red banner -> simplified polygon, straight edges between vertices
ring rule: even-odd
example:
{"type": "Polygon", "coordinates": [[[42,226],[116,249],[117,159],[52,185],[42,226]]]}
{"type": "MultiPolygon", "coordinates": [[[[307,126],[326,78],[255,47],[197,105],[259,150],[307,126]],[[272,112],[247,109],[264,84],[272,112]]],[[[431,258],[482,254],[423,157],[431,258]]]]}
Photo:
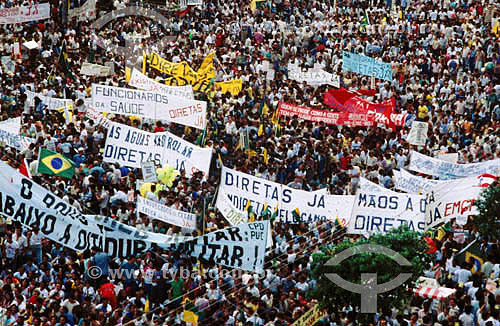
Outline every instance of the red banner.
{"type": "Polygon", "coordinates": [[[280,116],[291,117],[296,116],[300,119],[308,121],[319,122],[321,121],[329,125],[340,125],[352,127],[356,127],[361,126],[361,127],[372,126],[375,124],[375,113],[361,113],[339,112],[332,112],[332,111],[316,109],[279,102],[278,111],[280,116]]]}

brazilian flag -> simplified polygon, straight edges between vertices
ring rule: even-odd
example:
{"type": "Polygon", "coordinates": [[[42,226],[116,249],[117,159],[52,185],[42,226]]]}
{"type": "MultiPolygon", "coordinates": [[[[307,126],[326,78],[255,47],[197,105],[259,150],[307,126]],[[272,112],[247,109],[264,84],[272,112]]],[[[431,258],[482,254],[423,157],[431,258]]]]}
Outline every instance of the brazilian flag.
{"type": "Polygon", "coordinates": [[[299,221],[301,220],[301,216],[300,212],[298,208],[296,208],[296,209],[292,211],[292,214],[294,221],[299,221]]]}
{"type": "Polygon", "coordinates": [[[61,67],[62,72],[64,73],[66,77],[71,79],[72,81],[76,81],[76,80],[75,76],[74,76],[70,65],[68,59],[67,48],[66,41],[64,40],[60,50],[59,57],[59,64],[61,67]]]}
{"type": "Polygon", "coordinates": [[[38,173],[58,176],[66,178],[71,178],[74,176],[74,172],[75,164],[70,160],[63,156],[62,154],[55,152],[42,148],[39,156],[38,173]]]}
{"type": "Polygon", "coordinates": [[[360,31],[364,33],[366,32],[366,26],[370,25],[370,21],[365,9],[363,18],[361,20],[360,27],[360,31]]]}
{"type": "Polygon", "coordinates": [[[268,205],[267,204],[266,202],[264,205],[264,208],[261,213],[261,217],[265,217],[264,218],[268,216],[271,216],[271,212],[268,205]]]}

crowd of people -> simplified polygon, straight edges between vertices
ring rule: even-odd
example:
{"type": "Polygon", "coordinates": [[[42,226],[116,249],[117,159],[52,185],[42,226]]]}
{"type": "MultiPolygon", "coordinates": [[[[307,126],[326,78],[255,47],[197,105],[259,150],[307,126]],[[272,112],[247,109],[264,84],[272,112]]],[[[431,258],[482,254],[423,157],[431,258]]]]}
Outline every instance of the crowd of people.
{"type": "MultiPolygon", "coordinates": [[[[494,0],[391,1],[314,0],[310,1],[269,0],[264,2],[207,0],[180,15],[153,7],[167,17],[170,27],[139,16],[120,17],[99,31],[91,29],[92,20],[65,17],[65,6],[51,0],[51,19],[0,26],[0,53],[15,60],[15,71],[0,71],[1,120],[22,116],[21,135],[37,140],[23,152],[4,146],[0,150],[1,159],[16,169],[26,160],[35,181],[86,214],[106,215],[144,231],[168,234],[198,235],[187,230],[136,213],[135,198],[140,195],[135,182],[142,179],[141,170],[104,162],[102,152],[108,130],[85,115],[93,83],[126,87],[125,66],[142,68],[144,51],[154,51],[170,62],[186,61],[197,68],[208,53],[215,50],[216,81],[243,78],[243,86],[238,95],[224,94],[214,86],[206,93],[195,92],[196,99],[207,101],[207,127],[204,146],[214,150],[209,176],[196,173],[188,178],[184,170],[157,200],[168,206],[201,216],[198,228],[207,233],[229,225],[214,206],[221,166],[217,159],[220,155],[224,166],[302,190],[312,191],[326,188],[329,194],[354,194],[362,176],[389,189],[394,189],[393,170],[407,167],[411,148],[432,157],[442,153],[458,153],[458,163],[480,162],[500,158],[500,48],[498,25],[500,9],[494,0]],[[303,69],[319,67],[340,77],[341,87],[351,90],[371,89],[371,78],[342,70],[342,51],[360,53],[392,64],[394,81],[375,80],[376,95],[364,99],[377,103],[395,97],[397,112],[430,125],[425,146],[410,146],[407,141],[410,123],[394,129],[384,125],[351,128],[282,117],[277,125],[272,119],[279,102],[329,110],[322,98],[329,85],[313,86],[288,79],[288,64],[296,64],[303,69]],[[69,179],[37,173],[39,148],[54,150],[74,160],[75,176],[69,179]],[[48,110],[38,101],[35,106],[27,101],[26,90],[75,101],[72,122],[68,123],[61,112],[48,110]],[[123,45],[128,38],[143,40],[135,48],[135,56],[125,57],[97,45],[99,37],[107,44],[123,45]],[[112,64],[114,73],[109,77],[84,76],[79,74],[82,63],[112,64]],[[22,55],[12,55],[15,42],[23,43],[34,40],[39,45],[34,50],[22,49],[22,55]],[[248,132],[251,153],[238,146],[241,132],[248,132]],[[62,65],[60,58],[63,41],[66,46],[69,68],[62,65]],[[167,35],[176,35],[175,41],[160,47],[158,41],[167,35]],[[269,81],[263,67],[266,60],[274,71],[274,78],[269,81]],[[262,114],[262,102],[270,109],[262,114]]],[[[229,275],[221,266],[197,260],[173,249],[154,248],[142,254],[113,260],[97,249],[78,253],[48,239],[36,228],[30,229],[2,216],[1,221],[0,325],[60,325],[190,325],[185,305],[193,305],[200,325],[290,325],[317,303],[308,295],[318,282],[310,276],[312,255],[327,246],[350,237],[333,221],[293,224],[275,221],[272,234],[273,246],[267,253],[263,276],[238,270],[229,275]],[[88,269],[98,265],[104,276],[95,280],[88,269]],[[110,271],[119,269],[134,272],[114,278],[110,271]]],[[[427,325],[500,326],[500,290],[486,291],[487,280],[499,280],[499,242],[484,241],[469,222],[466,241],[454,240],[452,229],[438,246],[434,261],[442,270],[442,284],[458,290],[445,304],[415,299],[408,310],[377,313],[372,325],[427,325]],[[475,239],[485,242],[483,248],[488,260],[481,273],[472,273],[472,264],[457,265],[453,254],[475,239]]],[[[178,124],[108,114],[110,120],[152,132],[168,131],[194,144],[202,132],[178,124]]],[[[316,325],[357,325],[357,309],[346,306],[345,311],[332,313],[316,325]]],[[[34,5],[36,1],[0,1],[0,8],[34,5]]],[[[161,82],[168,76],[150,68],[146,75],[161,82]]],[[[127,7],[127,1],[114,0],[114,8],[127,7]]],[[[97,18],[105,13],[98,0],[97,18]]],[[[425,276],[435,277],[430,267],[425,276]]]]}

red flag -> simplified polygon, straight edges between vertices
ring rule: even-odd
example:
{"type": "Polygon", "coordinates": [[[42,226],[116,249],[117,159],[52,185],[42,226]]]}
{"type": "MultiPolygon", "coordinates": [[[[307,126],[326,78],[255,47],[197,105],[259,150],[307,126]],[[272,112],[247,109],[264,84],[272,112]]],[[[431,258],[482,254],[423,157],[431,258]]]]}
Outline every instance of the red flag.
{"type": "Polygon", "coordinates": [[[181,11],[178,11],[177,14],[179,18],[181,18],[190,12],[190,7],[188,6],[187,8],[181,11]]]}
{"type": "Polygon", "coordinates": [[[21,164],[18,168],[19,172],[28,178],[32,178],[30,170],[28,165],[26,159],[23,159],[22,163],[21,164]]]}
{"type": "Polygon", "coordinates": [[[435,253],[437,250],[436,246],[434,242],[431,238],[427,237],[424,238],[424,239],[428,246],[428,250],[424,252],[427,253],[435,253]]]}

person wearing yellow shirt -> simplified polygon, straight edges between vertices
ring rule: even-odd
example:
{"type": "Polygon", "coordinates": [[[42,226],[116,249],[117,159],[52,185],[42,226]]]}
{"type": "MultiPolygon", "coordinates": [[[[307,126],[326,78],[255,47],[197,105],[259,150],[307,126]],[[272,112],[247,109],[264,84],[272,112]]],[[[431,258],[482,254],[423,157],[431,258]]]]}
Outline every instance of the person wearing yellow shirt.
{"type": "Polygon", "coordinates": [[[425,119],[428,115],[429,110],[425,103],[421,103],[418,107],[418,111],[417,116],[418,120],[421,121],[425,119]]]}

